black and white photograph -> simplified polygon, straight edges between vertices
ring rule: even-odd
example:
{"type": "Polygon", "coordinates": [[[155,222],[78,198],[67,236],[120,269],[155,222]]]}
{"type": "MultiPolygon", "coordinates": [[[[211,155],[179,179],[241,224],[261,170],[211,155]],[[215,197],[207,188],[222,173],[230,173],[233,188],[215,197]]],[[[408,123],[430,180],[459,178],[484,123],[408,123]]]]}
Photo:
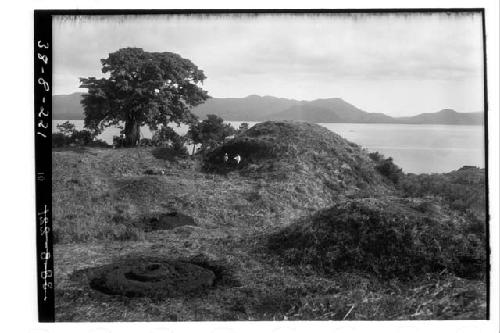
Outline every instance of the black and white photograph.
{"type": "Polygon", "coordinates": [[[35,37],[35,133],[36,153],[37,173],[37,206],[39,305],[48,300],[53,322],[161,322],[490,320],[490,237],[488,165],[488,117],[484,9],[413,9],[409,10],[215,10],[75,12],[53,11],[49,18],[50,41],[35,37]]]}

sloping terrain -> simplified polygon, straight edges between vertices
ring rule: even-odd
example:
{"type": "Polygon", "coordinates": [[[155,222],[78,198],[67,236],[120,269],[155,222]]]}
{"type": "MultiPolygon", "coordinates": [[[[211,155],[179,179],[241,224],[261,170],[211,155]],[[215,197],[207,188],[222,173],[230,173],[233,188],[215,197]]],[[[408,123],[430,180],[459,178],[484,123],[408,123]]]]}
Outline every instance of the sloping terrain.
{"type": "Polygon", "coordinates": [[[275,122],[271,121],[258,124],[214,150],[208,153],[204,160],[204,170],[222,173],[237,171],[242,175],[281,181],[288,181],[301,185],[302,189],[311,189],[308,195],[327,197],[333,195],[358,194],[369,191],[371,195],[386,193],[392,189],[387,180],[376,171],[374,162],[370,158],[368,153],[359,146],[342,138],[324,127],[314,124],[299,122],[275,122]],[[233,161],[236,154],[242,158],[240,164],[233,161]],[[225,153],[228,157],[228,162],[224,162],[225,153]],[[315,194],[310,192],[316,190],[315,194]]]}
{"type": "Polygon", "coordinates": [[[123,149],[89,148],[69,148],[53,150],[53,205],[56,311],[56,321],[160,321],[221,320],[340,320],[481,319],[485,317],[486,287],[482,277],[465,274],[472,267],[482,270],[481,251],[474,252],[475,240],[464,233],[467,220],[437,203],[428,206],[412,203],[413,198],[398,199],[395,186],[376,171],[374,163],[363,149],[320,126],[303,123],[267,122],[253,127],[201,158],[172,157],[164,159],[150,147],[123,149]],[[454,265],[455,256],[449,256],[443,261],[436,260],[440,250],[445,256],[463,245],[462,249],[478,256],[479,261],[460,260],[454,265]],[[397,265],[390,278],[380,274],[367,262],[368,258],[378,259],[384,268],[390,263],[397,265]],[[185,277],[189,283],[183,293],[175,293],[176,271],[204,278],[185,277]],[[357,265],[352,269],[345,265],[327,266],[335,262],[343,262],[336,255],[347,250],[357,265]],[[184,216],[190,223],[169,223],[168,228],[154,227],[166,216],[184,216]],[[315,244],[323,244],[327,254],[316,261],[307,259],[309,254],[319,253],[315,244]],[[156,297],[152,296],[151,289],[159,286],[165,290],[156,297]],[[442,270],[424,269],[420,264],[436,264],[442,270]],[[440,231],[438,241],[450,236],[449,243],[432,241],[440,231]],[[396,249],[402,254],[394,258],[387,254],[396,249]],[[233,158],[237,153],[243,158],[238,165],[233,158]],[[401,274],[410,267],[415,267],[413,274],[401,274]],[[356,243],[357,236],[363,234],[363,243],[356,243]],[[224,162],[224,153],[232,158],[224,162]],[[373,247],[381,242],[385,248],[373,247]],[[125,291],[114,285],[118,281],[125,291]],[[386,239],[399,241],[392,245],[386,239]],[[405,245],[408,239],[416,242],[405,245]]]}

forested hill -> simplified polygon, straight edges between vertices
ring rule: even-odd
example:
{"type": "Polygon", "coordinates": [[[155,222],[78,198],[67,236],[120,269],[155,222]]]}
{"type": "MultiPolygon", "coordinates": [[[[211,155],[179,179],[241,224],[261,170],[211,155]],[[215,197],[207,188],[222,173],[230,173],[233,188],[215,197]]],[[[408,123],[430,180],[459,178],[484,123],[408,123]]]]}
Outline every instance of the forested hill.
{"type": "MultiPolygon", "coordinates": [[[[423,113],[416,116],[394,118],[381,113],[370,113],[360,109],[340,98],[317,99],[312,101],[301,101],[270,96],[263,96],[251,95],[244,98],[211,98],[203,104],[194,108],[194,113],[203,119],[208,114],[215,114],[228,121],[255,121],[278,120],[290,120],[320,123],[390,123],[413,124],[441,124],[464,125],[482,125],[484,116],[482,112],[470,113],[459,113],[450,109],[445,109],[435,113],[423,113]]],[[[82,93],[75,93],[68,95],[53,95],[53,120],[80,120],[84,119],[83,109],[80,103],[82,93]]]]}

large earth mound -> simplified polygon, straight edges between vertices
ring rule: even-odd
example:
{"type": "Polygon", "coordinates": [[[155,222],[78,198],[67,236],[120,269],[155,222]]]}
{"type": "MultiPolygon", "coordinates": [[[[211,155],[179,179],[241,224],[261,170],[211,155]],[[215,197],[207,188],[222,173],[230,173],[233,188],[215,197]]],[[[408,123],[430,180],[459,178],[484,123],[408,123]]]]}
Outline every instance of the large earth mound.
{"type": "Polygon", "coordinates": [[[261,177],[266,176],[274,180],[297,179],[307,179],[321,184],[331,190],[344,192],[349,189],[371,189],[389,186],[387,181],[375,168],[375,164],[370,158],[367,152],[357,145],[344,139],[326,128],[316,124],[297,122],[282,122],[268,121],[254,126],[206,155],[203,165],[205,171],[225,173],[237,170],[244,175],[261,177]],[[238,154],[241,158],[240,163],[235,158],[238,154]]]}
{"type": "Polygon", "coordinates": [[[269,248],[278,253],[290,264],[310,265],[323,273],[332,273],[336,271],[355,270],[369,272],[384,277],[410,278],[424,273],[448,271],[462,277],[479,277],[486,272],[486,257],[485,244],[470,225],[469,221],[435,203],[421,199],[405,199],[389,198],[383,199],[365,198],[341,202],[330,208],[319,211],[311,217],[302,219],[270,237],[269,248]]]}

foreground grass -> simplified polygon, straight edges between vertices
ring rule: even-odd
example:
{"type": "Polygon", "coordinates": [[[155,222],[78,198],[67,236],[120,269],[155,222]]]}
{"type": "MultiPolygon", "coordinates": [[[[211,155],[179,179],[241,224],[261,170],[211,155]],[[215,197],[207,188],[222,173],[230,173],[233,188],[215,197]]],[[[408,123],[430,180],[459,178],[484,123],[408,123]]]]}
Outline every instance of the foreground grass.
{"type": "Polygon", "coordinates": [[[144,321],[209,320],[319,320],[484,319],[486,303],[485,286],[482,281],[461,279],[446,271],[403,282],[396,279],[382,280],[368,274],[354,271],[323,275],[307,265],[288,265],[278,256],[271,255],[265,248],[267,236],[320,209],[326,208],[336,201],[336,197],[320,197],[309,192],[313,190],[298,179],[291,181],[276,181],[240,176],[235,172],[227,176],[200,172],[200,167],[195,160],[162,159],[149,148],[113,149],[88,148],[81,150],[61,150],[53,153],[53,194],[55,246],[56,316],[57,321],[144,321]],[[196,296],[165,299],[131,298],[106,295],[90,288],[81,270],[109,263],[129,257],[194,258],[199,256],[222,263],[236,283],[218,285],[196,296]],[[151,215],[174,210],[188,214],[195,219],[197,226],[186,226],[167,231],[144,232],[136,222],[151,215]]]}

